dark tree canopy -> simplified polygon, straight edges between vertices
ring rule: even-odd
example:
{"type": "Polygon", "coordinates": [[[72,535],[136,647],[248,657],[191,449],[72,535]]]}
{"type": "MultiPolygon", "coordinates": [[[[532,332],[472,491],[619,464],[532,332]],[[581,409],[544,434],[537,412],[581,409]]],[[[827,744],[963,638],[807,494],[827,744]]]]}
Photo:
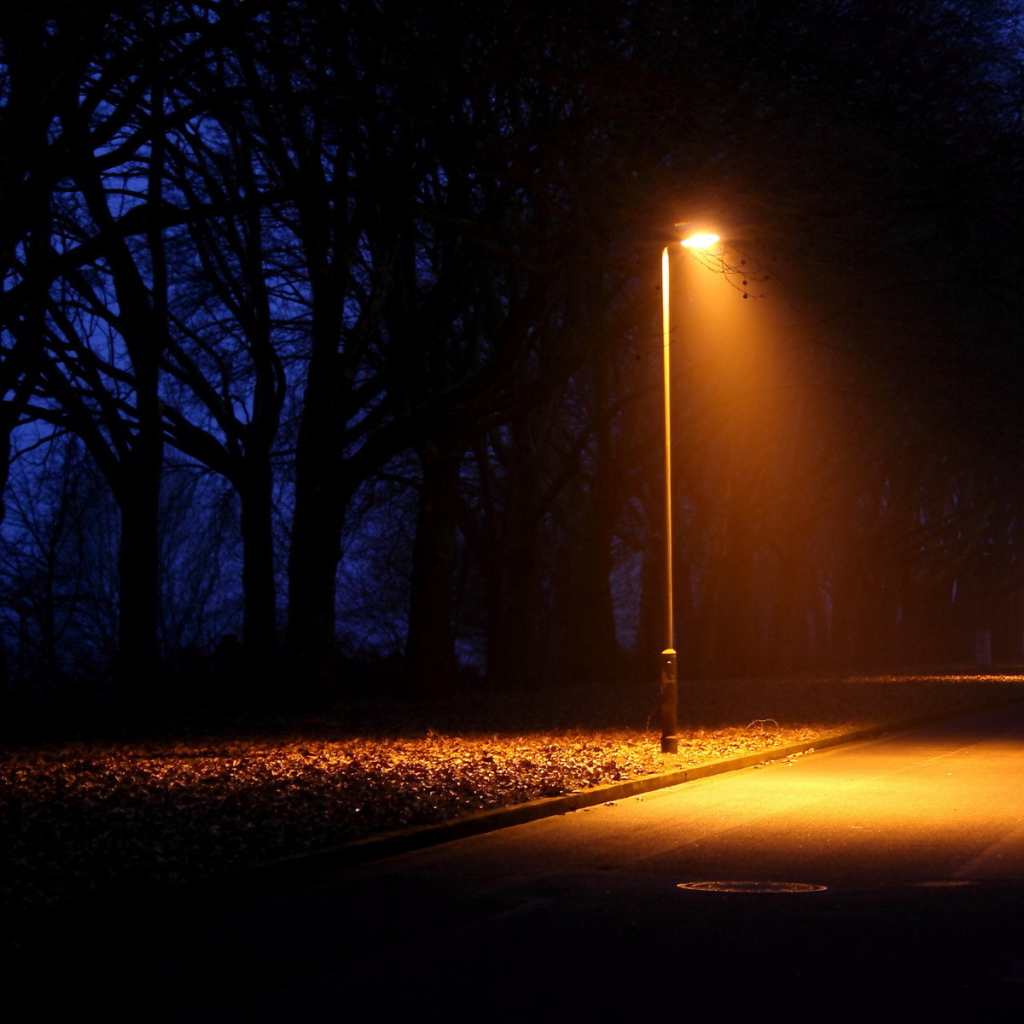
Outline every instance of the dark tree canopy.
{"type": "Polygon", "coordinates": [[[1015,4],[889,0],[498,4],[209,0],[205,2],[38,5],[0,12],[0,383],[3,387],[0,483],[14,502],[2,543],[30,551],[0,579],[0,619],[10,693],[29,693],[41,678],[116,675],[120,701],[147,704],[163,699],[162,675],[206,658],[209,692],[309,705],[333,701],[388,656],[402,663],[387,684],[415,694],[446,695],[470,665],[499,688],[646,678],[666,568],[659,564],[659,255],[679,222],[713,221],[727,242],[724,258],[680,269],[676,359],[677,504],[683,527],[675,558],[684,670],[708,674],[962,658],[972,629],[996,630],[1003,656],[1017,656],[1024,612],[1020,554],[1021,235],[1020,21],[1015,4]],[[117,661],[74,664],[90,619],[77,611],[56,631],[54,608],[83,585],[68,573],[47,609],[19,597],[49,550],[54,567],[89,488],[56,489],[31,513],[20,497],[63,459],[73,480],[100,480],[117,514],[100,517],[117,549],[117,661]],[[214,636],[238,633],[240,654],[212,659],[214,636]],[[187,491],[195,526],[176,531],[187,491]]]}

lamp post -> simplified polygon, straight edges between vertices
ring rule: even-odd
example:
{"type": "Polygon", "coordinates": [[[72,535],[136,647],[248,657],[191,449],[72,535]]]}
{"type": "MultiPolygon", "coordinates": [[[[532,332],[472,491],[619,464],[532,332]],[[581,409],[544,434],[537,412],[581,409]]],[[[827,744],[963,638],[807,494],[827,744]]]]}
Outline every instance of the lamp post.
{"type": "MultiPolygon", "coordinates": [[[[670,253],[667,245],[662,252],[662,311],[665,505],[665,569],[666,591],[665,647],[661,655],[660,693],[661,707],[661,753],[678,753],[678,684],[674,613],[673,565],[671,419],[670,292],[670,253]]],[[[703,232],[690,234],[679,243],[685,248],[706,249],[720,240],[718,235],[703,232]]]]}

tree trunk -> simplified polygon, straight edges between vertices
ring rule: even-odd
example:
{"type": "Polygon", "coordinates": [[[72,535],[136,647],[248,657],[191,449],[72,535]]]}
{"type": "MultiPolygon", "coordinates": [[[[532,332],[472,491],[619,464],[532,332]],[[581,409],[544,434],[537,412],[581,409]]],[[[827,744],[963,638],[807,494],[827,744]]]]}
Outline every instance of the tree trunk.
{"type": "Polygon", "coordinates": [[[428,698],[448,695],[455,686],[458,668],[453,627],[453,585],[457,559],[457,526],[460,509],[459,486],[463,447],[451,441],[421,446],[419,452],[423,475],[417,526],[414,543],[406,659],[406,678],[411,691],[428,698]]]}
{"type": "Polygon", "coordinates": [[[117,689],[122,707],[144,711],[154,705],[160,668],[159,629],[159,501],[162,449],[159,433],[145,437],[140,429],[137,448],[123,466],[115,493],[120,511],[119,582],[119,654],[117,670],[117,689]]]}
{"type": "MultiPolygon", "coordinates": [[[[666,643],[666,620],[665,541],[663,532],[650,526],[645,541],[641,571],[640,604],[637,634],[637,663],[644,683],[655,682],[659,679],[662,661],[661,655],[666,643]]],[[[680,666],[688,665],[690,660],[681,655],[693,644],[693,631],[689,627],[693,617],[686,618],[687,605],[683,604],[677,617],[683,624],[680,633],[680,666]]]]}
{"type": "Polygon", "coordinates": [[[540,623],[542,600],[539,566],[536,549],[530,545],[505,548],[500,560],[495,560],[491,565],[493,576],[488,588],[490,602],[488,622],[487,678],[495,689],[507,692],[542,690],[551,676],[543,653],[540,623]]]}
{"type": "Polygon", "coordinates": [[[296,675],[292,689],[292,701],[303,707],[320,707],[328,703],[336,681],[335,648],[336,576],[340,553],[340,531],[335,510],[320,494],[297,494],[288,565],[289,594],[286,642],[292,668],[296,675]]]}
{"type": "Polygon", "coordinates": [[[272,696],[265,686],[273,681],[265,670],[276,661],[276,588],[274,566],[272,484],[272,469],[268,459],[261,457],[256,465],[251,462],[244,467],[242,477],[236,482],[240,503],[240,521],[243,549],[242,583],[243,587],[243,644],[247,666],[260,671],[245,673],[250,680],[266,679],[261,692],[253,695],[261,702],[272,696]]]}
{"type": "Polygon", "coordinates": [[[571,541],[563,547],[552,615],[553,626],[552,657],[554,677],[558,682],[591,684],[612,681],[619,664],[619,649],[616,636],[610,581],[613,567],[611,517],[600,495],[591,494],[588,506],[572,531],[571,541]]]}
{"type": "Polygon", "coordinates": [[[330,374],[317,367],[315,359],[311,364],[296,460],[295,504],[291,530],[288,570],[289,593],[286,644],[294,673],[293,699],[301,707],[320,708],[329,705],[337,688],[336,641],[336,604],[337,568],[341,554],[341,536],[345,513],[353,488],[346,485],[347,476],[330,374]]]}

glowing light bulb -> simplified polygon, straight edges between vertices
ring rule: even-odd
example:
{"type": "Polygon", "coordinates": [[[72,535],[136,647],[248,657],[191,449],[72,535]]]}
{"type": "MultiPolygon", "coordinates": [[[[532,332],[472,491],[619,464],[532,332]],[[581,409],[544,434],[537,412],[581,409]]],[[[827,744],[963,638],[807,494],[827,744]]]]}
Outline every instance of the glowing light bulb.
{"type": "Polygon", "coordinates": [[[692,235],[679,243],[684,247],[691,248],[706,249],[718,242],[720,237],[718,234],[703,232],[692,235]]]}

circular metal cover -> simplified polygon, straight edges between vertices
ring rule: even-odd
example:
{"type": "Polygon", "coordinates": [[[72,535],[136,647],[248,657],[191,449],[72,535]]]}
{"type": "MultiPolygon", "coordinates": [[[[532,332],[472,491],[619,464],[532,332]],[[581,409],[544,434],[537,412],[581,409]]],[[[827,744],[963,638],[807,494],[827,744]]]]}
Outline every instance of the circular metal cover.
{"type": "Polygon", "coordinates": [[[766,881],[699,881],[679,883],[678,888],[698,891],[744,893],[800,893],[824,891],[828,887],[818,884],[794,882],[766,881]]]}

